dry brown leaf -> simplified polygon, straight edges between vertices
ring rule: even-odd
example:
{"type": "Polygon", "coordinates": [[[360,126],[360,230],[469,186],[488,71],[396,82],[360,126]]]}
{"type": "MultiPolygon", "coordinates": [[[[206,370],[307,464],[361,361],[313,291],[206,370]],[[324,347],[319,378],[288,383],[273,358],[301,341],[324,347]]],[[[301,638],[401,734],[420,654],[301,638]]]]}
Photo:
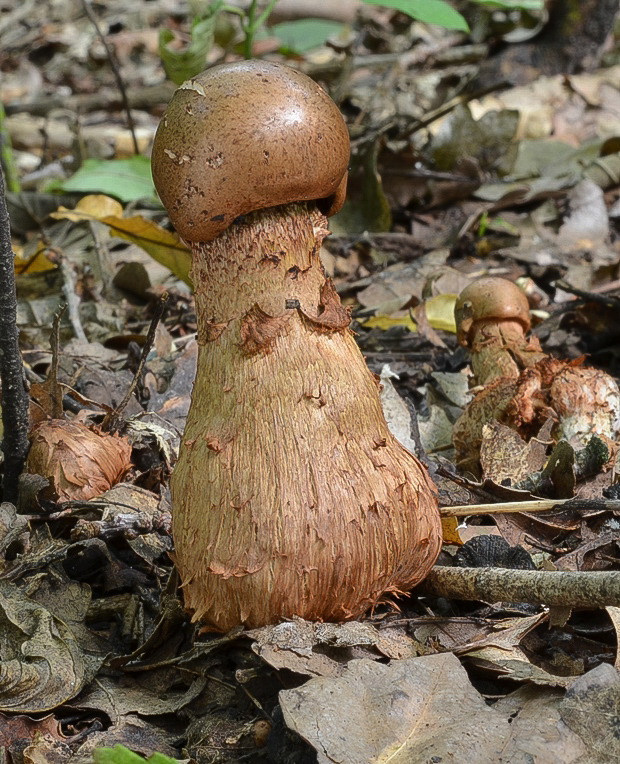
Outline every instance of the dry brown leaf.
{"type": "Polygon", "coordinates": [[[470,683],[466,673],[455,656],[448,653],[393,662],[387,666],[363,659],[351,661],[342,677],[334,679],[320,678],[311,680],[299,689],[281,691],[280,701],[286,723],[315,747],[319,764],[335,762],[350,764],[389,762],[393,764],[421,764],[434,758],[457,761],[496,761],[498,752],[509,735],[508,720],[495,713],[470,683]]]}
{"type": "Polygon", "coordinates": [[[32,474],[38,474],[49,479],[53,484],[52,488],[60,501],[85,500],[98,496],[120,481],[130,468],[131,447],[125,439],[94,430],[81,423],[62,420],[49,420],[41,424],[31,436],[31,447],[25,469],[32,474]]]}

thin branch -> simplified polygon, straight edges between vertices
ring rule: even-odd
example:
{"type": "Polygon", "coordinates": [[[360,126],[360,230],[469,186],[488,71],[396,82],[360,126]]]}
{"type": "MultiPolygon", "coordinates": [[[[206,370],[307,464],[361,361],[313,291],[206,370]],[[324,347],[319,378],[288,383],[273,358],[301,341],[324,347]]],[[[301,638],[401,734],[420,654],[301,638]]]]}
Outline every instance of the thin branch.
{"type": "Polygon", "coordinates": [[[14,256],[11,243],[9,217],[6,202],[3,171],[0,164],[0,379],[2,387],[2,399],[1,404],[3,428],[2,449],[4,456],[3,500],[15,504],[18,497],[18,483],[28,451],[29,401],[22,360],[19,348],[17,322],[17,304],[14,265],[14,256]]]}
{"type": "Polygon", "coordinates": [[[572,499],[528,500],[523,501],[483,504],[459,505],[440,507],[440,512],[443,517],[456,516],[468,516],[486,514],[491,515],[495,514],[524,513],[534,513],[556,509],[591,511],[603,511],[616,512],[620,511],[620,500],[610,499],[584,499],[574,498],[572,499]]]}
{"type": "Polygon", "coordinates": [[[75,337],[79,340],[86,341],[87,338],[82,325],[79,313],[79,299],[75,291],[76,281],[74,273],[70,264],[64,255],[60,256],[60,267],[63,279],[63,291],[68,309],[68,315],[75,337]]]}
{"type": "Polygon", "coordinates": [[[53,319],[52,331],[50,337],[50,345],[52,356],[47,379],[51,401],[51,414],[53,419],[62,419],[63,415],[63,401],[62,388],[58,380],[58,373],[60,354],[60,325],[67,306],[63,304],[58,310],[53,319]]]}
{"type": "Polygon", "coordinates": [[[91,6],[90,0],[82,0],[82,4],[89,19],[93,25],[100,40],[103,45],[119,90],[127,118],[127,124],[132,136],[133,145],[135,154],[138,155],[140,152],[135,131],[135,127],[129,103],[125,86],[121,76],[114,52],[107,42],[100,28],[96,17],[91,6]]]}
{"type": "Polygon", "coordinates": [[[134,392],[143,373],[146,362],[155,340],[155,335],[157,327],[164,314],[169,297],[168,293],[164,292],[159,298],[155,308],[155,314],[152,318],[142,350],[140,360],[132,381],[123,399],[117,408],[113,411],[108,413],[104,418],[101,427],[102,431],[113,433],[117,431],[120,426],[122,412],[128,404],[134,392]]]}
{"type": "Polygon", "coordinates": [[[568,500],[539,500],[535,501],[524,501],[483,504],[460,505],[440,507],[440,514],[445,517],[454,516],[466,516],[486,514],[502,514],[520,512],[538,512],[550,510],[563,505],[568,500]]]}

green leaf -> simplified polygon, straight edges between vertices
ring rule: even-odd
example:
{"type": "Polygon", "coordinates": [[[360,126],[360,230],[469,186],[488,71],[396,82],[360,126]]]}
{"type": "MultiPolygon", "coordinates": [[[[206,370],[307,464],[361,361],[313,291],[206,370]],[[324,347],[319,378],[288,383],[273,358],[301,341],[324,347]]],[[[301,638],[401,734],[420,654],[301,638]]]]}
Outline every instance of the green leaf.
{"type": "Polygon", "coordinates": [[[389,8],[404,13],[421,22],[432,24],[455,30],[470,31],[467,23],[463,16],[443,0],[362,0],[368,4],[389,8]]]}
{"type": "Polygon", "coordinates": [[[492,8],[500,8],[508,10],[537,11],[542,11],[544,7],[544,0],[469,0],[472,2],[492,8]]]}
{"type": "Polygon", "coordinates": [[[76,173],[65,181],[51,184],[46,190],[58,190],[68,192],[101,193],[112,196],[123,202],[129,202],[145,198],[156,198],[155,191],[151,175],[150,160],[143,156],[137,155],[128,159],[108,160],[87,159],[76,173]]]}
{"type": "Polygon", "coordinates": [[[324,44],[329,37],[339,34],[343,29],[345,25],[339,22],[321,19],[307,18],[273,25],[270,30],[282,43],[281,51],[287,53],[302,54],[324,44]]]}
{"type": "Polygon", "coordinates": [[[192,24],[190,42],[183,50],[174,50],[169,47],[169,43],[176,39],[175,35],[169,28],[161,28],[159,34],[159,52],[163,67],[169,79],[178,85],[196,75],[205,68],[207,57],[214,41],[216,13],[204,18],[195,18],[192,24]]]}
{"type": "MultiPolygon", "coordinates": [[[[120,744],[112,748],[100,748],[93,750],[93,757],[95,764],[144,764],[145,759],[120,744]]],[[[159,753],[155,753],[146,760],[150,764],[177,764],[178,760],[169,757],[159,753]]]]}

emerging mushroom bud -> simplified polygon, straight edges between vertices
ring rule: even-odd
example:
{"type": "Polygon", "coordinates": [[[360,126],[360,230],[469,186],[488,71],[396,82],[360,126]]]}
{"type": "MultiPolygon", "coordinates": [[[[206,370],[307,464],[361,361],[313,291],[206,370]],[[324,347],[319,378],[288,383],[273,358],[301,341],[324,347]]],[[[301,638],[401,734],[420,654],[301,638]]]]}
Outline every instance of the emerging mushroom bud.
{"type": "Polygon", "coordinates": [[[485,385],[498,378],[518,376],[520,368],[531,365],[544,357],[537,338],[525,339],[530,327],[529,303],[523,291],[514,283],[500,277],[482,277],[471,282],[460,294],[455,305],[455,318],[459,345],[470,348],[474,375],[473,385],[485,385]]]}
{"type": "MultiPolygon", "coordinates": [[[[116,484],[124,477],[131,467],[131,447],[125,439],[88,427],[84,423],[61,420],[47,420],[38,425],[31,436],[31,445],[26,464],[26,471],[44,476],[50,480],[49,494],[59,501],[86,500],[99,496],[116,484]]],[[[47,497],[48,489],[43,493],[47,497]]]]}
{"type": "Polygon", "coordinates": [[[178,89],[157,132],[153,152],[153,178],[174,224],[192,248],[199,349],[196,381],[180,454],[172,479],[173,533],[186,607],[211,628],[224,631],[241,624],[254,628],[296,615],[313,620],[345,620],[359,616],[385,596],[407,590],[427,575],[438,553],[441,538],[436,493],[424,467],[389,433],[380,405],[378,383],[367,368],[348,327],[351,320],[319,260],[320,243],[328,233],[326,217],[342,205],[349,157],[348,133],[340,113],[322,89],[306,76],[278,64],[253,61],[213,68],[178,89]]]}

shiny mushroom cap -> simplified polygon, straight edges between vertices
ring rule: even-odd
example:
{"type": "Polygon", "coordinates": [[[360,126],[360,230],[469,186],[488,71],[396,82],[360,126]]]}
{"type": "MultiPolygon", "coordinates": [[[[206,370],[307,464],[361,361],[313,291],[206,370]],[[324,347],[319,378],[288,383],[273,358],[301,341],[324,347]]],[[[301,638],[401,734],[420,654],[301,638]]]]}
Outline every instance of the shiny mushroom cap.
{"type": "Polygon", "coordinates": [[[521,324],[525,333],[530,329],[530,319],[529,304],[525,293],[514,283],[505,279],[497,277],[483,277],[473,281],[461,291],[455,306],[455,318],[457,330],[457,339],[460,345],[467,346],[471,344],[476,330],[481,324],[493,322],[515,321],[521,324]]]}
{"type": "Polygon", "coordinates": [[[238,217],[256,210],[300,201],[321,200],[320,207],[327,216],[338,212],[344,201],[350,149],[347,127],[337,107],[325,91],[307,76],[286,66],[264,61],[253,60],[216,66],[185,82],[175,93],[160,123],[154,141],[152,156],[152,170],[155,186],[177,232],[187,241],[198,242],[215,238],[238,217]]]}

